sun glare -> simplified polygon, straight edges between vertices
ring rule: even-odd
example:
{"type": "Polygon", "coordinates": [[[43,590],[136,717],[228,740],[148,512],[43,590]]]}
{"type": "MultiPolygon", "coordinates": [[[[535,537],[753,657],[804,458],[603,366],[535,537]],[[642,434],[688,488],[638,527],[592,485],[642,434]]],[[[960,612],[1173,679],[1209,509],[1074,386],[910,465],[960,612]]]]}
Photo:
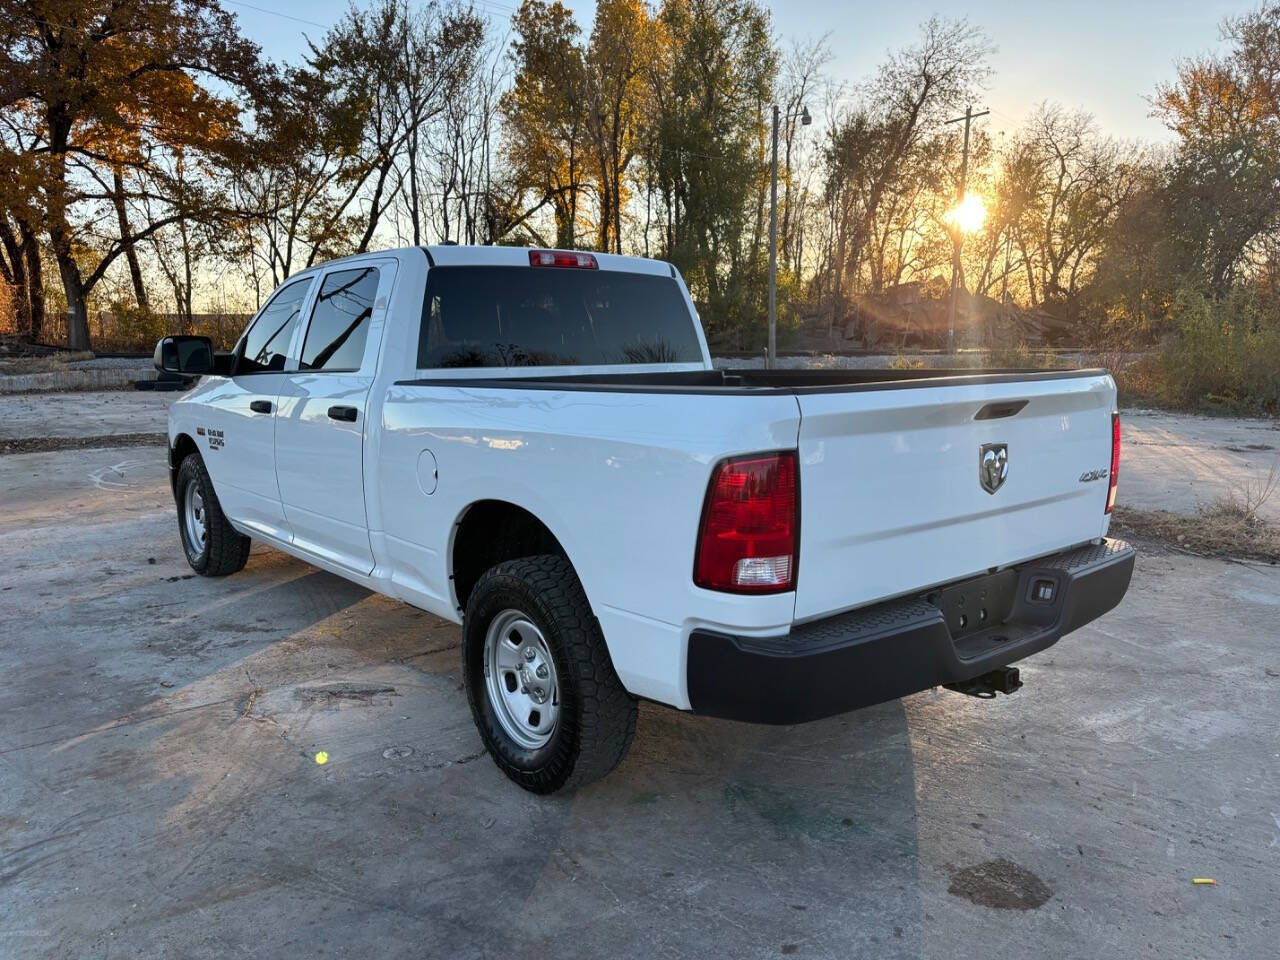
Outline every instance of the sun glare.
{"type": "Polygon", "coordinates": [[[981,228],[986,219],[986,208],[982,199],[978,194],[967,193],[962,201],[947,212],[943,219],[948,225],[965,233],[975,232],[981,228]]]}

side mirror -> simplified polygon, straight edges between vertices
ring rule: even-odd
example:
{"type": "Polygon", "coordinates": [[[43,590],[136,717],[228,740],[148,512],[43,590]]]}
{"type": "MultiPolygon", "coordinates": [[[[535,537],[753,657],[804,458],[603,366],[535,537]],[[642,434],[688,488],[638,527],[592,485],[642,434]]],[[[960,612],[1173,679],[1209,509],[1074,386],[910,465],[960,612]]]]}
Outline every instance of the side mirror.
{"type": "Polygon", "coordinates": [[[214,353],[211,339],[203,336],[167,336],[157,342],[153,358],[155,367],[163,372],[191,375],[199,375],[211,373],[214,369],[214,353]]]}

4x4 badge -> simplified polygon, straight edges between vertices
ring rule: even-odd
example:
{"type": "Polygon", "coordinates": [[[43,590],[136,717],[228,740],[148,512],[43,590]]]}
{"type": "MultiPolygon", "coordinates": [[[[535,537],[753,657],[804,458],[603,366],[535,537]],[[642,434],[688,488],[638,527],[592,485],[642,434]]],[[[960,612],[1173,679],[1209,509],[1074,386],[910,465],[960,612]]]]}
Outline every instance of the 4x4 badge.
{"type": "Polygon", "coordinates": [[[979,475],[979,482],[983,489],[990,494],[994,494],[1003,484],[1007,478],[1008,472],[1008,448],[1006,443],[988,443],[980,446],[979,475]]]}

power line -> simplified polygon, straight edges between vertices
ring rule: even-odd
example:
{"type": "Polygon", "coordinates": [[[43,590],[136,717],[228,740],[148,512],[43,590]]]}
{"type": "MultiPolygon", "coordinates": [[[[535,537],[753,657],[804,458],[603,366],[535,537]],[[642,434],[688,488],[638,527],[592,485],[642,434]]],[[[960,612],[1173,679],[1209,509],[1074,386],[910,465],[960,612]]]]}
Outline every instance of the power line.
{"type": "Polygon", "coordinates": [[[495,2],[495,0],[472,0],[472,4],[478,4],[494,9],[490,11],[492,15],[493,10],[499,10],[509,14],[514,15],[519,11],[516,8],[502,3],[495,2]]]}
{"type": "MultiPolygon", "coordinates": [[[[234,5],[299,23],[329,30],[330,25],[270,9],[240,0],[225,0],[225,2],[234,5]]],[[[507,14],[513,15],[518,12],[516,8],[493,0],[471,0],[472,4],[484,8],[489,15],[496,16],[498,11],[507,14]]]]}
{"type": "Polygon", "coordinates": [[[267,14],[301,23],[318,27],[327,30],[329,25],[258,6],[241,0],[225,0],[225,2],[238,6],[254,10],[258,12],[267,14]]]}
{"type": "Polygon", "coordinates": [[[1023,121],[1018,119],[1003,111],[993,108],[989,108],[989,112],[1014,129],[1020,127],[1023,121]]]}

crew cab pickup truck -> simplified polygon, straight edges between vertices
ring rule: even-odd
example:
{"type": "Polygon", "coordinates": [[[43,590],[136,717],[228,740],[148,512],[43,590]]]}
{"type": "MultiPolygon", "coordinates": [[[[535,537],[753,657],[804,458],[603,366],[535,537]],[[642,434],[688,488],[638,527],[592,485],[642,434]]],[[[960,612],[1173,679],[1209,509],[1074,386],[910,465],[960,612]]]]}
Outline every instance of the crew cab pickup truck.
{"type": "Polygon", "coordinates": [[[435,246],[366,254],[308,269],[282,283],[228,354],[215,354],[205,337],[167,337],[156,345],[158,368],[201,377],[169,414],[170,463],[182,545],[195,572],[221,577],[245,566],[252,538],[369,588],[463,625],[462,672],[473,718],[495,763],[522,788],[545,793],[603,776],[621,760],[634,734],[638,697],[724,719],[782,724],[810,721],[941,685],[984,697],[1017,688],[1016,663],[1116,606],[1129,586],[1135,552],[1107,536],[1121,450],[1115,385],[1106,371],[715,370],[691,297],[678,271],[668,263],[606,254],[490,247],[435,246]]]}

